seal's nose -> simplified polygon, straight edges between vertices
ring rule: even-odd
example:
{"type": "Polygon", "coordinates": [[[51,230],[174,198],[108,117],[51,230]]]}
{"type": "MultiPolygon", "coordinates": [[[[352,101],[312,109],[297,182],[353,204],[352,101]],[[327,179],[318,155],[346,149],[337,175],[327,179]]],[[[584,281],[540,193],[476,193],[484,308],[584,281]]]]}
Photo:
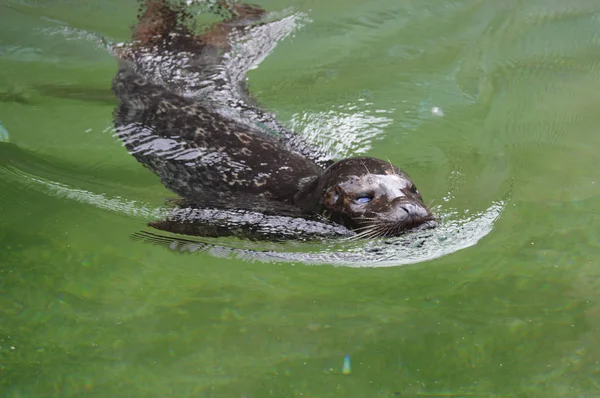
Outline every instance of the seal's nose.
{"type": "Polygon", "coordinates": [[[414,218],[426,218],[429,214],[426,208],[420,204],[416,203],[405,202],[400,204],[399,203],[399,207],[405,211],[409,217],[414,218]]]}
{"type": "Polygon", "coordinates": [[[438,226],[430,212],[422,202],[404,197],[394,198],[392,202],[392,206],[389,212],[381,217],[386,220],[388,224],[391,223],[395,224],[396,228],[395,232],[394,232],[389,235],[396,235],[407,230],[417,230],[433,228],[438,226]]]}

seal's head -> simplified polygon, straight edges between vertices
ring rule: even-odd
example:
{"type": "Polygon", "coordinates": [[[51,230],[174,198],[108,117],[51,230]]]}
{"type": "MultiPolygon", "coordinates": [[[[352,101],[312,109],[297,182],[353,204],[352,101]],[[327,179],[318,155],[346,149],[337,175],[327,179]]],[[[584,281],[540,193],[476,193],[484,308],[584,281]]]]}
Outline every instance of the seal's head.
{"type": "Polygon", "coordinates": [[[367,157],[345,159],[335,163],[325,170],[322,175],[302,188],[294,199],[295,203],[304,209],[316,211],[335,222],[354,230],[362,237],[395,236],[409,229],[435,226],[434,218],[424,203],[420,193],[408,175],[392,164],[378,159],[367,157]]]}

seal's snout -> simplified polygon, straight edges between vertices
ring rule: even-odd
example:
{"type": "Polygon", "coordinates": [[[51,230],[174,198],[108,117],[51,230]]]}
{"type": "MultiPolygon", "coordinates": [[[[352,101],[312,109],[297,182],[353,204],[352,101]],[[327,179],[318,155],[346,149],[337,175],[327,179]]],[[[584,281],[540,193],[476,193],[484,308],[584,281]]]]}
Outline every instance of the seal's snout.
{"type": "Polygon", "coordinates": [[[392,199],[390,211],[384,219],[395,224],[397,231],[403,231],[413,229],[426,229],[438,226],[428,208],[419,200],[402,197],[392,199]]]}
{"type": "Polygon", "coordinates": [[[417,219],[428,218],[430,215],[428,211],[422,204],[414,202],[405,202],[398,204],[398,208],[405,212],[407,217],[413,219],[417,219]]]}

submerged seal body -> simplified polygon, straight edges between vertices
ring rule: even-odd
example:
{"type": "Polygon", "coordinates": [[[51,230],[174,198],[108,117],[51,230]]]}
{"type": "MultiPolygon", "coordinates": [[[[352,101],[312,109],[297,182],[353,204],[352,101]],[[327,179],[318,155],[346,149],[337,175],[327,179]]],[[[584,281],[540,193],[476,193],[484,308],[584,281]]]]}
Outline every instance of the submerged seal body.
{"type": "Polygon", "coordinates": [[[283,127],[275,118],[254,105],[245,84],[245,72],[262,60],[285,33],[285,26],[262,22],[264,11],[258,7],[217,2],[219,9],[229,13],[225,20],[197,37],[189,26],[190,16],[184,4],[174,5],[162,0],[146,0],[145,9],[135,30],[132,45],[116,49],[120,67],[112,87],[120,103],[114,113],[117,135],[136,159],[157,174],[164,185],[180,196],[179,207],[168,219],[149,224],[159,229],[193,235],[215,236],[234,235],[255,238],[338,236],[392,236],[418,226],[433,225],[433,218],[412,181],[403,171],[387,162],[369,157],[351,158],[333,162],[330,156],[283,127]]]}

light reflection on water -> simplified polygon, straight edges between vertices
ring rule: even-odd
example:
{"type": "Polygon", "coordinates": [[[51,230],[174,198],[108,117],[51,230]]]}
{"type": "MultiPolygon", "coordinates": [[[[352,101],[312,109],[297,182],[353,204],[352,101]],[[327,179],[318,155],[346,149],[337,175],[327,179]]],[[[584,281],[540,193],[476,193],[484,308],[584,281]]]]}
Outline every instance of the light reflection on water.
{"type": "Polygon", "coordinates": [[[290,126],[294,131],[301,131],[308,140],[318,144],[335,157],[339,158],[369,154],[372,142],[383,135],[386,127],[393,123],[393,119],[384,115],[394,111],[382,110],[371,111],[373,104],[364,102],[359,99],[359,104],[351,104],[341,105],[329,111],[316,114],[307,112],[294,114],[291,119],[290,126]]]}

